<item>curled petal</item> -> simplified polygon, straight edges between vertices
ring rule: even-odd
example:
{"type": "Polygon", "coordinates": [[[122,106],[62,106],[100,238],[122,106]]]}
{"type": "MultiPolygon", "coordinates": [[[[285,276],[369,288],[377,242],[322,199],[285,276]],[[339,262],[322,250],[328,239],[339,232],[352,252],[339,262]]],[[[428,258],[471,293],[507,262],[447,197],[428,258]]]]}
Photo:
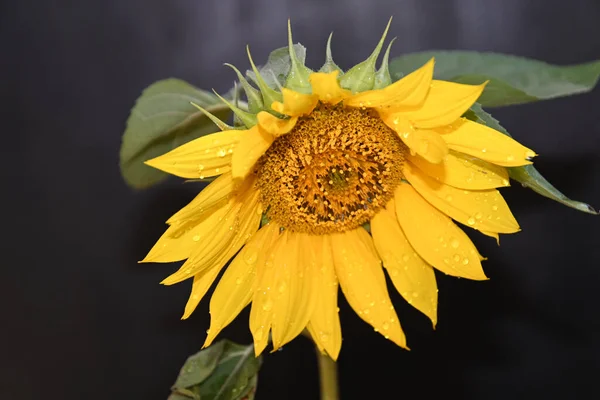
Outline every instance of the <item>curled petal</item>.
{"type": "Polygon", "coordinates": [[[261,111],[257,116],[260,127],[267,132],[273,136],[278,137],[283,135],[291,131],[294,127],[298,119],[297,117],[293,117],[286,119],[282,119],[275,116],[267,112],[261,111]]]}
{"type": "Polygon", "coordinates": [[[306,94],[297,92],[286,88],[282,88],[283,99],[283,103],[277,101],[272,103],[273,110],[291,117],[296,117],[310,114],[318,103],[318,96],[313,94],[306,94]]]}
{"type": "Polygon", "coordinates": [[[350,96],[351,92],[342,88],[339,84],[338,79],[339,71],[336,70],[328,73],[319,72],[311,74],[309,78],[312,88],[312,93],[318,96],[318,97],[321,102],[332,104],[336,104],[350,96]]]}

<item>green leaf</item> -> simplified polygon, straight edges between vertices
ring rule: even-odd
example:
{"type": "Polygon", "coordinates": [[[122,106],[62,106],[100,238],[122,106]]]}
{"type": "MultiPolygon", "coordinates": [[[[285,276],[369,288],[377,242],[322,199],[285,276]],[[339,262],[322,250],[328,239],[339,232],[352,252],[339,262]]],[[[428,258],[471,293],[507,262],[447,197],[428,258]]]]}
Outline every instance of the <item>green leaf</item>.
{"type": "MultiPolygon", "coordinates": [[[[556,201],[562,204],[586,213],[597,215],[598,213],[588,204],[581,202],[572,200],[567,197],[546,180],[536,169],[533,165],[528,165],[524,166],[507,168],[511,178],[521,183],[524,187],[528,187],[541,195],[556,201]]],[[[465,117],[472,120],[488,126],[508,136],[512,136],[498,123],[500,122],[482,109],[480,104],[476,103],[465,113],[465,117]]]]}
{"type": "Polygon", "coordinates": [[[480,84],[490,80],[478,102],[487,107],[505,106],[555,98],[588,92],[594,88],[600,75],[600,61],[596,61],[577,65],[559,66],[531,59],[509,55],[493,53],[481,53],[470,51],[430,51],[403,55],[392,60],[390,67],[392,78],[396,80],[420,67],[434,56],[436,61],[434,78],[468,84],[480,84]]]}
{"type": "Polygon", "coordinates": [[[221,120],[228,120],[230,113],[230,109],[214,95],[196,88],[183,81],[175,79],[168,79],[154,83],[146,89],[138,99],[127,121],[127,125],[122,140],[120,155],[120,164],[122,176],[129,185],[137,189],[145,188],[157,183],[166,177],[165,173],[145,165],[143,162],[166,153],[176,147],[199,137],[219,130],[209,118],[191,104],[195,103],[212,113],[221,120]]]}
{"type": "MultiPolygon", "coordinates": [[[[288,74],[290,71],[291,63],[289,47],[283,47],[272,51],[269,56],[266,64],[259,69],[260,74],[269,87],[273,89],[278,89],[284,85],[288,74]]],[[[297,57],[298,62],[305,64],[306,48],[299,43],[293,45],[293,48],[297,57]]],[[[249,70],[245,74],[256,83],[256,76],[254,72],[249,70]]]]}
{"type": "Polygon", "coordinates": [[[213,400],[250,400],[254,398],[257,385],[258,373],[261,363],[261,358],[255,358],[253,345],[247,346],[236,344],[227,340],[223,340],[203,350],[188,358],[181,370],[180,374],[172,388],[172,393],[168,400],[185,400],[190,399],[213,400]]]}

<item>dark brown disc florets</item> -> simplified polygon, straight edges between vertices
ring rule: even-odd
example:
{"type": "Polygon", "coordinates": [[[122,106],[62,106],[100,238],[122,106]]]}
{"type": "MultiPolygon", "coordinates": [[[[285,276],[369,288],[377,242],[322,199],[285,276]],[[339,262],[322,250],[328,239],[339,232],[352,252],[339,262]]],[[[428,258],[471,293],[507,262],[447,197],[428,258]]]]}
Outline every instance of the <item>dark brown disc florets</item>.
{"type": "Polygon", "coordinates": [[[401,168],[407,148],[393,131],[373,111],[339,105],[333,106],[320,104],[310,115],[300,118],[293,130],[288,134],[278,138],[257,163],[258,185],[261,193],[262,203],[268,217],[292,231],[314,234],[326,234],[353,229],[369,221],[372,216],[392,198],[394,190],[402,179],[401,168]]]}

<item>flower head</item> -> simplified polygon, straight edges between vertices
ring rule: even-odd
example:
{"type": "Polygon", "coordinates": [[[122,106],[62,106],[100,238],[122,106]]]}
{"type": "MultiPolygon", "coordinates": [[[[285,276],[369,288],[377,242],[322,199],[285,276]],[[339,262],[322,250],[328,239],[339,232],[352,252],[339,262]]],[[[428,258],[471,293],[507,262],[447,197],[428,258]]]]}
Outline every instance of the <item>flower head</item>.
{"type": "Polygon", "coordinates": [[[406,347],[406,340],[387,290],[384,268],[401,296],[437,324],[437,289],[434,268],[446,274],[476,280],[487,279],[481,267],[482,256],[455,221],[493,237],[519,231],[519,226],[497,188],[509,185],[506,167],[530,164],[535,153],[509,137],[463,117],[482,92],[485,85],[466,85],[433,79],[434,59],[393,84],[387,68],[389,46],[379,71],[374,68],[386,34],[368,59],[343,74],[332,60],[328,45],[327,61],[319,73],[311,71],[299,60],[290,40],[290,69],[281,89],[268,86],[250,58],[258,88],[252,87],[234,67],[247,94],[248,110],[230,106],[247,129],[228,129],[220,123],[225,130],[192,141],[146,163],[156,168],[184,178],[216,177],[195,199],[167,221],[169,227],[143,261],[148,262],[170,262],[186,260],[181,268],[162,282],[169,285],[193,278],[192,292],[183,317],[188,318],[226,264],[230,261],[210,300],[211,323],[205,347],[251,302],[250,325],[257,355],[263,351],[271,332],[274,349],[283,346],[307,328],[320,349],[336,359],[341,348],[341,331],[337,307],[338,285],[354,310],[377,331],[400,346],[406,347]]]}

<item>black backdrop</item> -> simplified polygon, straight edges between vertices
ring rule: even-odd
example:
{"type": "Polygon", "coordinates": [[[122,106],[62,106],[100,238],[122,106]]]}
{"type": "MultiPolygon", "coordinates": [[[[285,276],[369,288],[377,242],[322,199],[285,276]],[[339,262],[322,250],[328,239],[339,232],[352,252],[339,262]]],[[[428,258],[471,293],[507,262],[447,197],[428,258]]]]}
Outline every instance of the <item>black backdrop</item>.
{"type": "MultiPolygon", "coordinates": [[[[125,186],[118,171],[118,149],[128,111],[141,90],[153,81],[175,75],[203,88],[229,89],[235,77],[223,62],[247,68],[244,46],[249,43],[257,60],[264,59],[271,49],[285,45],[286,19],[291,16],[296,40],[309,47],[308,64],[319,67],[328,33],[334,31],[333,51],[338,64],[347,68],[368,56],[391,13],[395,16],[390,37],[399,36],[392,53],[431,49],[471,49],[512,53],[560,64],[576,63],[600,58],[599,0],[558,1],[398,0],[307,1],[277,0],[157,0],[45,1],[2,1],[0,10],[2,147],[2,239],[0,399],[165,399],[182,362],[202,344],[209,321],[205,300],[190,320],[179,321],[189,290],[188,283],[165,288],[158,284],[176,265],[136,265],[164,229],[163,221],[193,196],[195,188],[176,179],[146,191],[136,192],[125,186]]],[[[558,205],[516,185],[504,191],[524,231],[502,238],[501,248],[488,238],[474,237],[483,254],[490,258],[484,266],[491,280],[479,283],[439,276],[440,300],[438,329],[433,332],[427,319],[394,295],[412,351],[405,351],[384,340],[341,303],[344,341],[339,363],[343,398],[430,398],[441,396],[471,399],[600,398],[597,382],[600,358],[597,288],[600,284],[599,219],[558,205]]],[[[568,195],[600,207],[600,89],[590,94],[544,103],[498,110],[493,112],[516,137],[539,153],[538,168],[568,195]]],[[[311,345],[302,337],[267,357],[259,379],[259,399],[308,399],[317,398],[317,374],[311,345]]],[[[249,343],[246,311],[221,336],[249,343]]]]}

